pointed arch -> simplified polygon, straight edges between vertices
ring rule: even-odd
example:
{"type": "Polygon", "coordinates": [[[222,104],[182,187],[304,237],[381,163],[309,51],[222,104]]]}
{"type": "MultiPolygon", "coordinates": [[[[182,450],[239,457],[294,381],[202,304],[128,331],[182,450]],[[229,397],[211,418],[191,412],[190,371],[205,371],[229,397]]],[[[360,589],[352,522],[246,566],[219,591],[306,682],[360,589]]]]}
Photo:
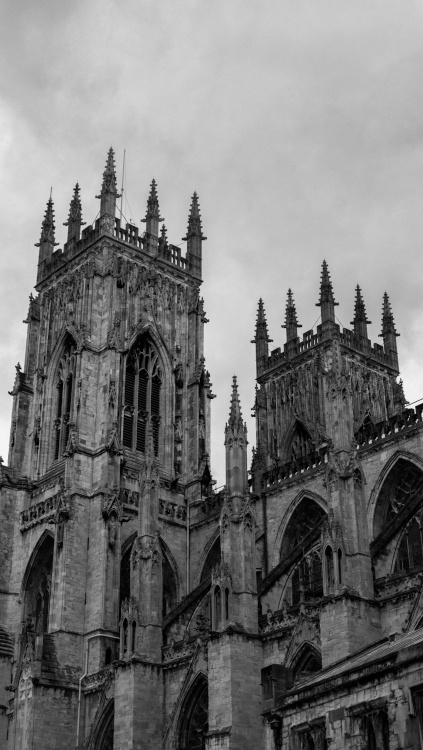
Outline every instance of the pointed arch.
{"type": "Polygon", "coordinates": [[[79,375],[80,364],[78,358],[80,350],[72,332],[65,327],[54,347],[47,370],[46,398],[43,400],[47,407],[43,419],[43,423],[46,427],[42,462],[45,470],[54,461],[63,457],[69,437],[70,425],[75,419],[75,397],[79,375]]]}
{"type": "Polygon", "coordinates": [[[210,536],[205,546],[197,567],[196,578],[193,585],[197,585],[211,576],[212,569],[216,564],[220,564],[221,556],[220,533],[220,527],[218,526],[210,536]]]}
{"type": "Polygon", "coordinates": [[[161,537],[160,541],[163,557],[163,617],[180,602],[181,580],[179,569],[175,558],[169,547],[161,537]]]}
{"type": "Polygon", "coordinates": [[[297,416],[292,421],[289,427],[282,445],[282,461],[289,461],[298,459],[304,457],[309,454],[314,450],[314,442],[312,438],[312,431],[304,420],[297,416]]]}
{"type": "Polygon", "coordinates": [[[292,670],[294,681],[305,679],[313,674],[314,674],[322,669],[322,657],[320,652],[315,645],[308,641],[304,641],[298,648],[294,654],[291,660],[290,666],[292,670]]]}
{"type": "Polygon", "coordinates": [[[206,744],[206,737],[208,730],[208,683],[206,677],[203,672],[198,672],[188,688],[182,703],[177,729],[178,746],[180,750],[205,750],[206,744]]]}
{"type": "Polygon", "coordinates": [[[288,548],[293,549],[300,538],[305,538],[307,529],[310,531],[327,515],[327,503],[321,496],[316,493],[305,490],[301,490],[293,500],[287,509],[280,523],[275,540],[273,554],[273,568],[279,563],[283,555],[289,554],[288,548]],[[301,518],[304,522],[301,527],[301,518]]]}
{"type": "Polygon", "coordinates": [[[93,750],[113,750],[114,720],[114,698],[111,697],[104,708],[95,719],[92,730],[93,742],[88,745],[93,750]]]}
{"type": "MultiPolygon", "coordinates": [[[[163,617],[180,601],[181,579],[179,569],[175,558],[169,547],[164,540],[160,538],[160,546],[162,551],[163,579],[163,617]]],[[[121,607],[123,601],[131,598],[130,579],[130,564],[132,548],[138,532],[135,532],[128,537],[122,546],[121,554],[120,573],[120,586],[119,607],[121,607]]]]}
{"type": "Polygon", "coordinates": [[[388,485],[384,488],[385,483],[389,475],[393,481],[398,470],[397,465],[401,462],[408,463],[418,469],[423,473],[423,460],[418,456],[411,452],[403,450],[396,450],[390,457],[383,467],[378,477],[370,494],[368,504],[368,517],[369,527],[373,532],[373,538],[377,536],[379,527],[383,524],[383,513],[380,515],[381,503],[383,500],[382,492],[388,485]]]}
{"type": "Polygon", "coordinates": [[[40,551],[46,542],[46,540],[50,540],[54,546],[54,536],[53,532],[49,529],[45,529],[36,543],[33,549],[26,566],[24,574],[22,578],[19,598],[22,602],[24,599],[25,591],[28,585],[28,581],[30,573],[36,561],[40,551]]]}
{"type": "Polygon", "coordinates": [[[31,555],[22,580],[21,591],[21,600],[23,604],[22,620],[31,618],[36,630],[47,632],[48,628],[53,566],[54,548],[54,535],[47,529],[40,538],[31,555]]]}

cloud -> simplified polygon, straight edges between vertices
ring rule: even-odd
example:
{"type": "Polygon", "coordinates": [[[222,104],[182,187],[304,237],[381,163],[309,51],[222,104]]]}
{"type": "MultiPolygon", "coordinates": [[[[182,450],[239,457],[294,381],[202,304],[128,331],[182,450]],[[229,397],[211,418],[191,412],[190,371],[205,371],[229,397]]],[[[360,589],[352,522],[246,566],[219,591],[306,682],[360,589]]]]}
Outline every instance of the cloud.
{"type": "MultiPolygon", "coordinates": [[[[420,282],[423,186],[423,152],[422,53],[423,12],[420,3],[309,1],[229,2],[90,0],[70,4],[28,1],[2,4],[0,19],[1,111],[0,188],[3,199],[0,308],[3,324],[0,358],[0,414],[10,414],[10,399],[4,394],[12,386],[15,361],[24,359],[26,302],[35,280],[39,231],[51,184],[55,201],[58,240],[62,243],[72,186],[80,180],[85,220],[93,221],[98,209],[97,195],[108,145],[115,145],[120,176],[124,148],[128,151],[125,213],[138,223],[143,214],[151,177],[158,179],[160,204],[171,242],[179,243],[185,232],[190,196],[198,189],[206,235],[203,290],[209,322],[206,332],[206,359],[218,397],[213,403],[215,462],[219,482],[223,481],[223,426],[228,413],[232,373],[238,373],[241,399],[253,444],[254,426],[248,415],[254,396],[254,349],[251,345],[258,297],[263,296],[274,346],[283,345],[283,319],[287,287],[292,287],[304,332],[316,322],[320,264],[327,257],[339,303],[338,316],[348,328],[352,316],[355,283],[362,285],[375,341],[378,337],[383,291],[389,290],[400,336],[400,359],[410,384],[409,398],[423,397],[415,371],[422,360],[420,282]]],[[[8,415],[0,432],[0,453],[7,453],[8,415]]]]}

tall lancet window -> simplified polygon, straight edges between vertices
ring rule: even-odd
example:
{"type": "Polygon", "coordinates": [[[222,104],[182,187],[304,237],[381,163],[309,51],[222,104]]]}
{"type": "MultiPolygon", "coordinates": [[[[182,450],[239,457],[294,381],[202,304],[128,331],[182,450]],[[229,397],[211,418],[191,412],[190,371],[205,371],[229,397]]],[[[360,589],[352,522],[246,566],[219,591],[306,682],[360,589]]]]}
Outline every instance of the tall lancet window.
{"type": "Polygon", "coordinates": [[[131,449],[145,453],[149,424],[152,424],[155,454],[157,457],[159,442],[160,403],[160,392],[162,380],[158,354],[148,339],[141,339],[128,355],[125,374],[124,401],[123,434],[123,446],[131,449]]]}
{"type": "Polygon", "coordinates": [[[70,424],[72,420],[72,412],[75,388],[75,372],[76,364],[75,345],[72,339],[69,338],[66,343],[64,351],[59,363],[57,374],[56,417],[54,423],[55,430],[54,447],[54,458],[55,460],[61,457],[65,451],[69,436],[70,424]]]}

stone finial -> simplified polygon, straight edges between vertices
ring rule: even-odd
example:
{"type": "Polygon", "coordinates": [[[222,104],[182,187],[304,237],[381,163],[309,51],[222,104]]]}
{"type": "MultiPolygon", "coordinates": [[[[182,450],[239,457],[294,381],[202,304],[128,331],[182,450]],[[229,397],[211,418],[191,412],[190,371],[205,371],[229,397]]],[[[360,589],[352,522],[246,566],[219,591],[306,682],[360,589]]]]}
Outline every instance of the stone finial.
{"type": "Polygon", "coordinates": [[[207,239],[203,233],[199,205],[197,193],[195,191],[192,197],[188,220],[187,234],[182,240],[187,242],[187,255],[188,267],[191,273],[198,279],[202,279],[202,242],[207,239]]]}
{"type": "Polygon", "coordinates": [[[395,336],[401,335],[396,332],[392,310],[388,294],[385,292],[383,297],[382,320],[382,333],[379,335],[383,337],[388,334],[392,334],[395,336]]]}
{"type": "Polygon", "coordinates": [[[226,486],[229,497],[238,496],[243,498],[248,484],[247,465],[247,428],[242,416],[238,392],[237,379],[235,375],[233,378],[229,418],[225,428],[226,466],[226,486]]]}
{"type": "Polygon", "coordinates": [[[258,305],[257,317],[256,321],[255,338],[250,342],[256,344],[260,341],[264,341],[269,344],[272,340],[268,337],[267,322],[262,298],[260,298],[258,305]]]}
{"type": "Polygon", "coordinates": [[[158,203],[157,186],[154,178],[151,183],[149,195],[147,201],[146,217],[141,221],[146,224],[146,232],[158,238],[159,223],[165,220],[160,216],[159,201],[158,203]]]}
{"type": "Polygon", "coordinates": [[[191,238],[195,237],[201,240],[206,240],[207,238],[203,235],[200,211],[199,207],[198,196],[196,192],[194,192],[192,197],[189,215],[188,220],[187,235],[183,239],[183,241],[187,241],[191,238]]]}
{"type": "Polygon", "coordinates": [[[240,405],[238,390],[237,378],[234,374],[233,378],[230,409],[229,418],[227,425],[227,431],[231,431],[234,433],[238,433],[239,430],[246,428],[242,418],[241,406],[240,405]]]}
{"type": "Polygon", "coordinates": [[[322,264],[322,268],[320,290],[320,297],[319,302],[315,304],[321,308],[321,314],[322,324],[326,322],[335,322],[335,318],[334,307],[339,304],[334,299],[332,284],[326,260],[324,260],[322,264]]]}
{"type": "Polygon", "coordinates": [[[268,345],[272,340],[268,337],[267,324],[264,308],[263,301],[260,297],[258,307],[255,334],[255,338],[250,342],[256,344],[256,364],[257,376],[259,375],[266,363],[269,355],[269,350],[268,345]]]}
{"type": "Polygon", "coordinates": [[[35,246],[41,248],[45,244],[53,247],[59,244],[55,242],[55,233],[54,210],[54,206],[51,192],[50,195],[42,224],[40,240],[35,246]]]}
{"type": "Polygon", "coordinates": [[[80,228],[86,223],[82,221],[82,209],[80,197],[80,188],[78,183],[76,183],[74,190],[72,199],[70,203],[68,219],[63,225],[68,227],[68,235],[67,239],[68,243],[71,239],[80,240],[80,228]]]}
{"type": "Polygon", "coordinates": [[[362,338],[368,338],[367,333],[367,325],[372,323],[367,318],[364,300],[363,299],[360,286],[356,285],[356,294],[354,308],[354,318],[352,322],[354,333],[362,338]]]}
{"type": "Polygon", "coordinates": [[[100,218],[105,215],[112,216],[114,221],[116,206],[116,199],[120,196],[117,191],[115,166],[114,159],[114,152],[112,147],[109,148],[105,169],[103,173],[103,181],[100,195],[95,196],[101,200],[100,207],[100,218]]]}
{"type": "Polygon", "coordinates": [[[291,289],[288,290],[286,309],[285,314],[285,323],[281,327],[286,329],[287,342],[297,338],[297,329],[302,326],[298,323],[296,309],[291,289]]]}

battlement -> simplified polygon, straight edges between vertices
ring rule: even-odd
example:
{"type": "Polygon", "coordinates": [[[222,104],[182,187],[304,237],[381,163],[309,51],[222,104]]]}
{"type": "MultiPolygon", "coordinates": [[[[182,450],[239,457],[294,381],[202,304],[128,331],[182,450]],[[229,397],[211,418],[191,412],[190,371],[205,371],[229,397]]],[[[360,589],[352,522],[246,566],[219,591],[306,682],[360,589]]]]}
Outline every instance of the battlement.
{"type": "Polygon", "coordinates": [[[159,224],[164,221],[160,216],[156,182],[152,181],[148,199],[146,215],[142,221],[147,225],[142,233],[131,221],[122,226],[120,218],[116,218],[117,198],[116,180],[113,151],[110,149],[103,179],[103,184],[99,197],[101,202],[99,216],[94,222],[83,229],[82,212],[79,190],[79,185],[75,185],[74,194],[70,205],[68,221],[64,223],[68,228],[67,240],[62,249],[55,250],[55,225],[53,201],[50,195],[42,225],[40,241],[36,245],[39,249],[37,285],[62,267],[71,259],[82,252],[104,235],[110,236],[152,258],[160,260],[201,281],[202,263],[202,242],[207,238],[203,235],[198,200],[198,196],[194,193],[189,211],[187,235],[183,240],[186,244],[186,255],[182,254],[181,248],[177,245],[168,243],[165,225],[159,230],[159,224]]]}
{"type": "Polygon", "coordinates": [[[315,333],[312,328],[304,333],[301,340],[298,335],[299,324],[292,292],[289,288],[286,307],[285,322],[281,327],[286,329],[286,342],[281,350],[280,346],[269,353],[268,344],[273,340],[268,337],[267,323],[262,299],[259,300],[255,336],[252,342],[256,344],[256,357],[257,377],[260,378],[287,364],[291,367],[293,360],[301,357],[325,343],[337,339],[342,347],[363,355],[369,360],[390,370],[395,375],[399,374],[396,338],[399,334],[396,331],[388,294],[384,293],[382,312],[382,330],[383,346],[379,344],[372,344],[367,334],[368,321],[360,287],[357,284],[354,314],[353,329],[340,328],[335,319],[335,301],[327,264],[323,260],[319,302],[315,304],[321,308],[321,322],[315,333]]]}
{"type": "Polygon", "coordinates": [[[297,338],[286,343],[282,349],[278,347],[271,351],[270,355],[258,362],[258,377],[265,375],[276,368],[280,367],[289,363],[291,367],[293,361],[328,341],[337,338],[342,346],[364,355],[369,359],[398,372],[396,357],[389,353],[385,353],[383,346],[379,344],[373,344],[369,339],[365,339],[355,334],[352,330],[343,328],[341,332],[339,325],[333,324],[332,330],[322,330],[322,326],[318,326],[316,333],[311,329],[305,332],[301,340],[297,338]]]}

